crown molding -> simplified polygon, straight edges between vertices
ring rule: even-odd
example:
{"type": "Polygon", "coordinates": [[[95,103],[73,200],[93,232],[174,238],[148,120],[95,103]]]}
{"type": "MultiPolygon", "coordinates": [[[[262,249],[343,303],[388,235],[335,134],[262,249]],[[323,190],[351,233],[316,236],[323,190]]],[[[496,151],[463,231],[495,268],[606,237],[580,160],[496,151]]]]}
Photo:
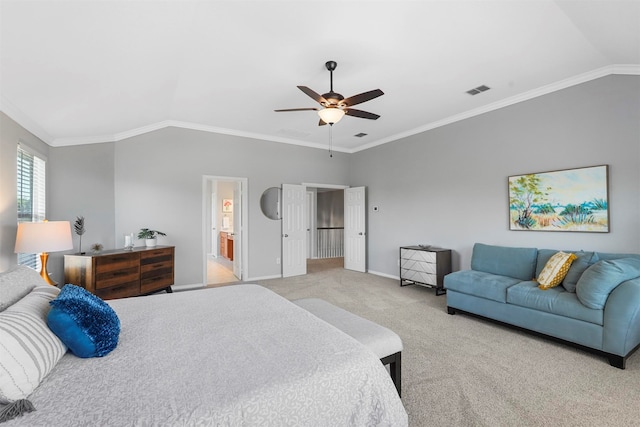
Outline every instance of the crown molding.
{"type": "MultiPolygon", "coordinates": [[[[171,120],[167,120],[112,135],[107,135],[84,138],[57,138],[49,145],[56,147],[86,144],[110,142],[116,142],[165,128],[172,127],[228,135],[275,142],[321,149],[328,149],[327,145],[306,142],[294,139],[274,137],[272,136],[247,132],[195,123],[171,120]]],[[[335,148],[332,151],[345,152],[350,152],[345,149],[335,148]]]]}
{"type": "Polygon", "coordinates": [[[53,138],[33,120],[0,94],[0,110],[21,126],[47,144],[52,145],[53,138]]]}

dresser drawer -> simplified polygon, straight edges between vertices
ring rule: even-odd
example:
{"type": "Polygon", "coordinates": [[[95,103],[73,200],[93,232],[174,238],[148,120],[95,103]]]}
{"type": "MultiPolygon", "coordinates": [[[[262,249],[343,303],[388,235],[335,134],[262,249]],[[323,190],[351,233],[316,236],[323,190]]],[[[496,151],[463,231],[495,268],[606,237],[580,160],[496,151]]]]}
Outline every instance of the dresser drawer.
{"type": "Polygon", "coordinates": [[[410,259],[401,259],[401,268],[404,270],[412,270],[418,272],[423,272],[427,273],[436,274],[437,272],[437,264],[422,261],[418,261],[410,259]]]}
{"type": "Polygon", "coordinates": [[[140,292],[144,294],[145,293],[153,292],[153,291],[169,287],[169,286],[173,285],[173,272],[159,275],[154,275],[153,277],[143,278],[140,282],[140,292]]]}
{"type": "Polygon", "coordinates": [[[169,262],[173,263],[173,248],[160,248],[158,249],[148,250],[140,253],[140,262],[142,265],[151,264],[159,262],[169,262]]]}
{"type": "Polygon", "coordinates": [[[104,300],[129,297],[136,296],[140,294],[139,285],[139,281],[124,283],[113,287],[100,289],[96,289],[95,294],[104,300]]]}
{"type": "Polygon", "coordinates": [[[113,255],[96,258],[96,272],[97,274],[126,269],[133,267],[137,267],[139,264],[139,255],[136,253],[127,253],[123,254],[113,255]]]}
{"type": "Polygon", "coordinates": [[[410,260],[426,262],[435,264],[437,259],[437,255],[435,252],[421,251],[409,249],[402,248],[400,257],[404,260],[410,260]]]}
{"type": "Polygon", "coordinates": [[[125,283],[139,280],[140,276],[139,268],[138,264],[134,266],[117,270],[107,271],[102,273],[98,272],[96,273],[95,284],[96,289],[108,288],[125,283]]]}
{"type": "Polygon", "coordinates": [[[405,269],[401,269],[401,277],[405,280],[413,281],[435,286],[438,284],[437,275],[438,274],[405,269]]]}

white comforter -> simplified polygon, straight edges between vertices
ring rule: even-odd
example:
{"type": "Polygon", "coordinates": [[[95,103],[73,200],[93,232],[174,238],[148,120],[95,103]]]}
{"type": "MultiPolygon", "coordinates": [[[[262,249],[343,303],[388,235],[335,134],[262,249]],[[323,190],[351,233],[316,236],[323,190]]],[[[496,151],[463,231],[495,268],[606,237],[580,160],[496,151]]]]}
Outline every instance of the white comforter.
{"type": "Polygon", "coordinates": [[[67,353],[29,399],[38,410],[11,421],[5,425],[54,426],[88,425],[115,426],[145,425],[298,426],[407,426],[407,415],[387,372],[373,353],[352,338],[274,293],[258,285],[239,285],[218,288],[109,301],[121,320],[120,344],[112,353],[103,358],[81,359],[67,353]]]}

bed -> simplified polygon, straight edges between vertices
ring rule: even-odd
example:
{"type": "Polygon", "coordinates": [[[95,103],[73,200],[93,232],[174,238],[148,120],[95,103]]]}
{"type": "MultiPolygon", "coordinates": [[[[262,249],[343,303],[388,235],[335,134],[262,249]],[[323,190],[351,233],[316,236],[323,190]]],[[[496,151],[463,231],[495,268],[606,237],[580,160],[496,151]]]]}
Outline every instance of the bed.
{"type": "Polygon", "coordinates": [[[66,352],[28,398],[36,410],[8,421],[2,426],[89,425],[123,425],[322,426],[404,426],[408,424],[407,415],[386,369],[371,351],[344,333],[264,287],[247,284],[108,301],[120,320],[121,330],[117,347],[105,357],[83,359],[66,352]]]}

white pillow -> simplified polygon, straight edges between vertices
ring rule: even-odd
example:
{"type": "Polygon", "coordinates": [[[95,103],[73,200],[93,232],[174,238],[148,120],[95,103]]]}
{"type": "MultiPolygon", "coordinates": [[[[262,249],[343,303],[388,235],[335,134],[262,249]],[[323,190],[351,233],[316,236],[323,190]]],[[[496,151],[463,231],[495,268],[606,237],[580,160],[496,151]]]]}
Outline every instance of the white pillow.
{"type": "Polygon", "coordinates": [[[0,313],[0,403],[7,404],[29,396],[63,356],[67,349],[60,339],[48,328],[46,320],[50,307],[49,301],[54,300],[61,290],[49,285],[37,287],[19,301],[0,313]]]}
{"type": "Polygon", "coordinates": [[[26,266],[18,265],[5,272],[0,273],[0,311],[4,310],[21,299],[37,286],[47,284],[36,271],[26,266]]]}

